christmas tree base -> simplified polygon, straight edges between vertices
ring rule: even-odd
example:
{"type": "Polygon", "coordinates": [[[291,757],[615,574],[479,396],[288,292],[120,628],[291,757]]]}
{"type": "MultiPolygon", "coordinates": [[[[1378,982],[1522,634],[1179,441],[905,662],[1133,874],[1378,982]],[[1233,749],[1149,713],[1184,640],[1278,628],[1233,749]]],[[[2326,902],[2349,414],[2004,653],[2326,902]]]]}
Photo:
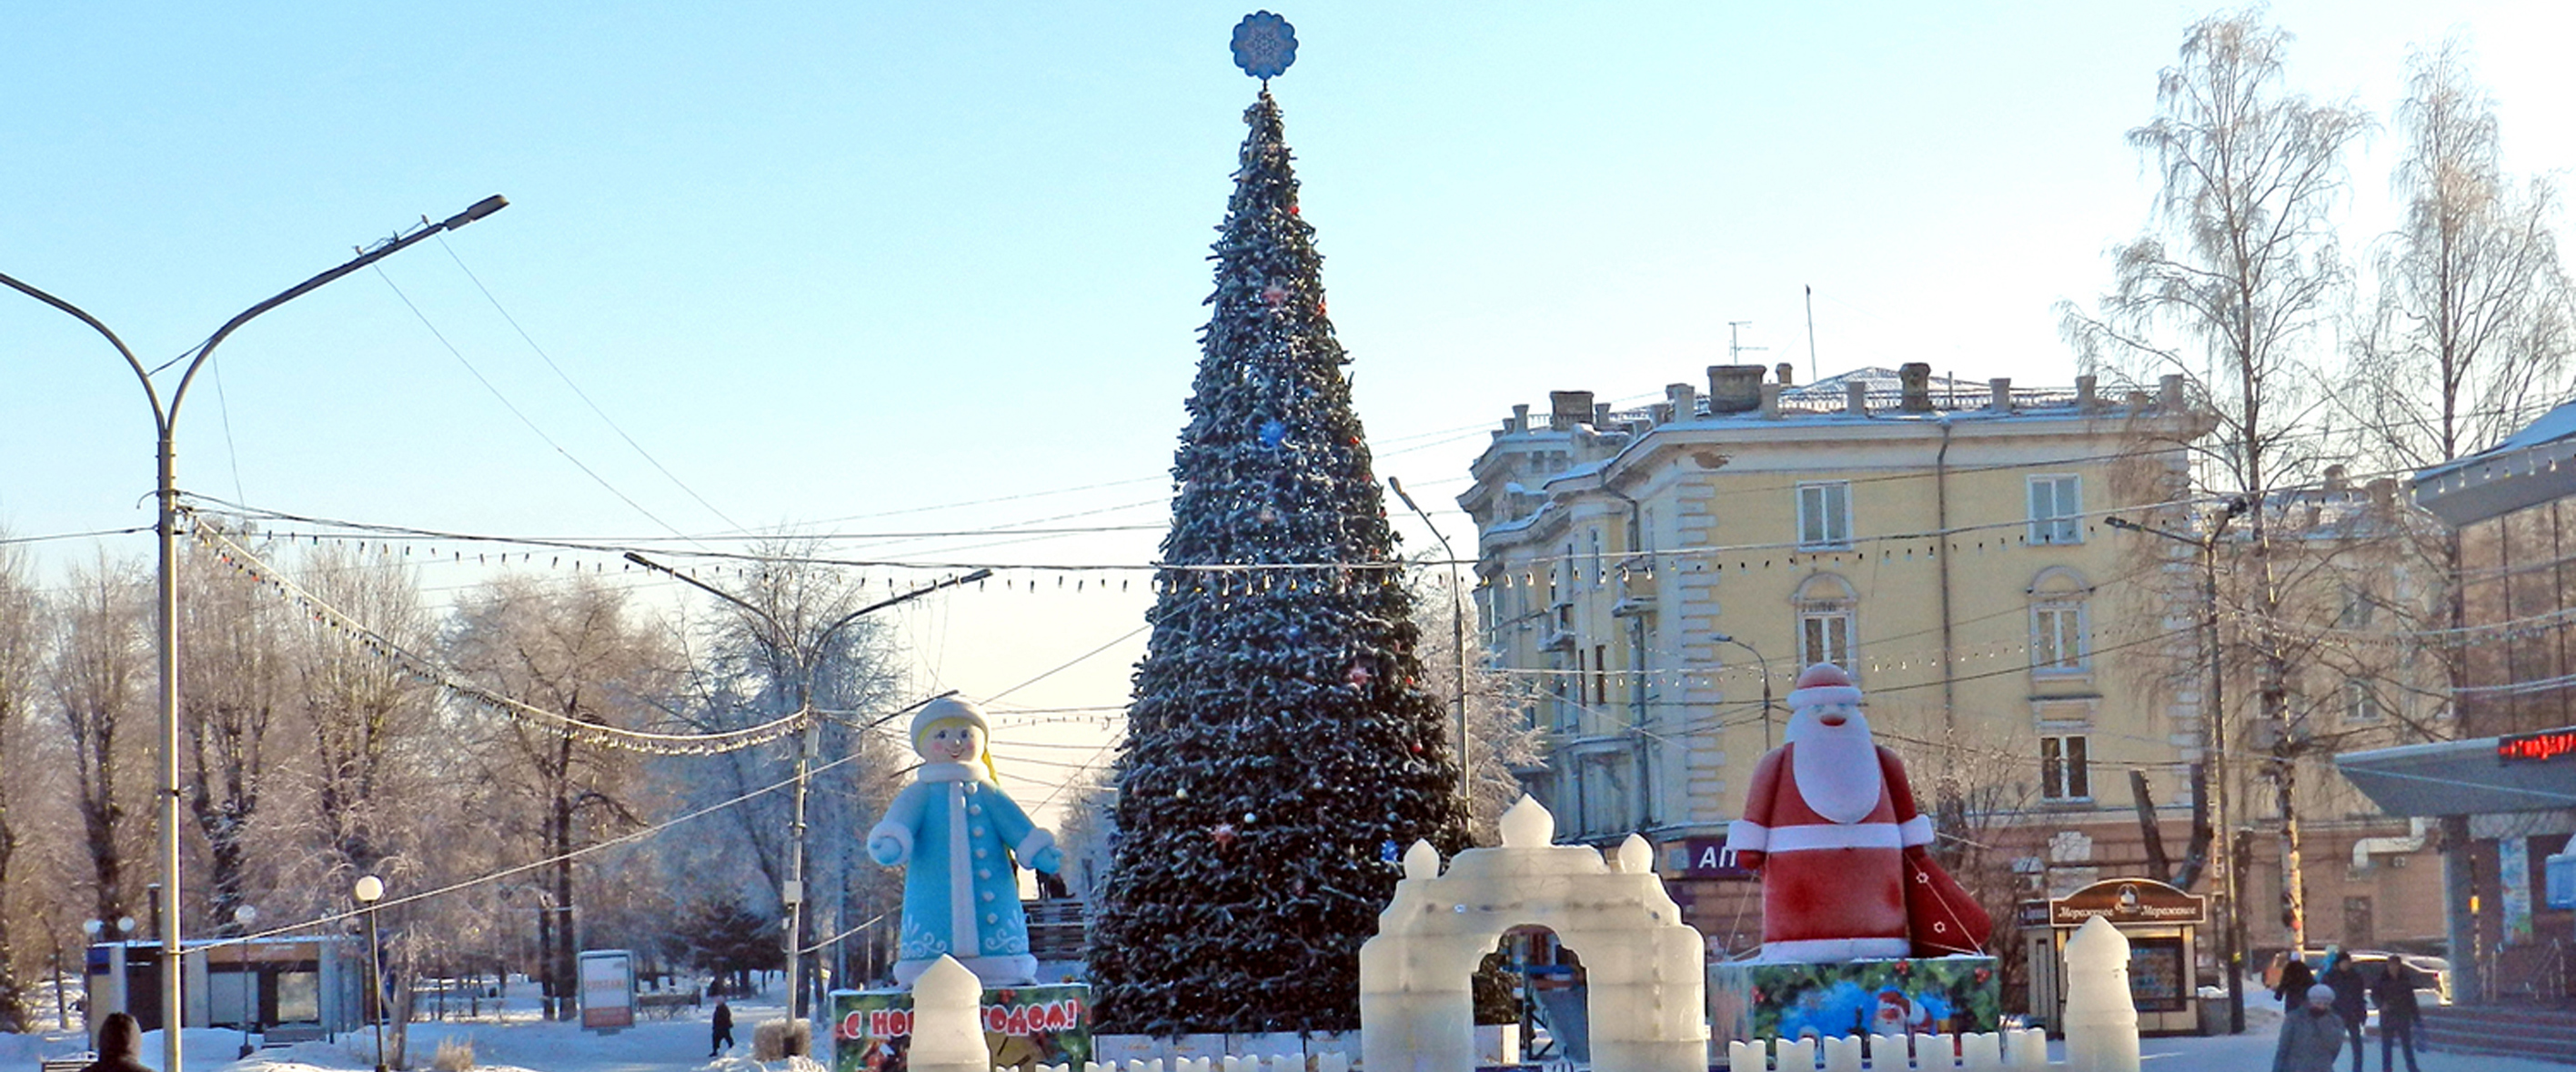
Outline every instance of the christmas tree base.
{"type": "Polygon", "coordinates": [[[1993,1032],[2001,1021],[2000,982],[1994,958],[1956,956],[1930,959],[1888,959],[1816,964],[1727,961],[1709,966],[1708,985],[1711,1035],[1717,1041],[1886,1034],[1993,1032]]]}
{"type": "MultiPolygon", "coordinates": [[[[1068,983],[983,989],[978,1010],[993,1065],[1032,1072],[1038,1064],[1079,1065],[1093,1057],[1090,1029],[1090,986],[1068,983]]],[[[834,991],[830,996],[834,1072],[905,1072],[911,1037],[913,995],[908,989],[834,991]]]]}

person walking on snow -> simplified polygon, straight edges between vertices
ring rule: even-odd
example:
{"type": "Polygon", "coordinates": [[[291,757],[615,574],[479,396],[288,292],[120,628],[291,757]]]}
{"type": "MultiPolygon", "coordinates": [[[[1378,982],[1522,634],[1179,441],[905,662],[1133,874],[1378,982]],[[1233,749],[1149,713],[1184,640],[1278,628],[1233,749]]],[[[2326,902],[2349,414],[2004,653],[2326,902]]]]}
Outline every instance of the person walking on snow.
{"type": "Polygon", "coordinates": [[[2353,1072],[2362,1072],[2365,1056],[2362,1039],[2362,1029],[2367,1016],[2365,997],[2366,986],[2350,957],[2337,946],[2329,947],[2326,970],[2318,981],[2331,988],[2334,994],[2333,1008],[2345,1025],[2352,1053],[2353,1072]]]}
{"type": "Polygon", "coordinates": [[[710,1060],[736,1045],[732,1032],[733,1017],[727,1002],[720,998],[713,1011],[711,1023],[711,1043],[710,1060]]]}
{"type": "Polygon", "coordinates": [[[2329,986],[2319,982],[2308,989],[2304,1006],[2285,1012],[2271,1072],[2335,1072],[2335,1059],[2346,1037],[2341,1019],[2332,1009],[2336,992],[2329,986]]]}
{"type": "Polygon", "coordinates": [[[141,1039],[139,1024],[131,1014],[117,1011],[106,1016],[103,1020],[95,1042],[98,1059],[83,1068],[81,1072],[152,1072],[137,1057],[141,1039]]]}
{"type": "Polygon", "coordinates": [[[2419,1072],[2415,1050],[2415,1033],[2420,1017],[2414,974],[2402,961],[2393,957],[2386,963],[2386,970],[2372,985],[2370,994],[2380,1009],[2380,1031],[2382,1042],[2383,1072],[2394,1072],[2392,1050],[2402,1037],[2408,1072],[2419,1072]]]}

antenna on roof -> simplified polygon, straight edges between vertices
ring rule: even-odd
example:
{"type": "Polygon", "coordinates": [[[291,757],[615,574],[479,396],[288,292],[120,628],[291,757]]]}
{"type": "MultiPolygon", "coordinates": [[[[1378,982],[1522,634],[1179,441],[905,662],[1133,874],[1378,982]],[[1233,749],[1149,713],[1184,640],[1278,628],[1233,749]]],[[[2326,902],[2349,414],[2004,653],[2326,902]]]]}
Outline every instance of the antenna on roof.
{"type": "Polygon", "coordinates": [[[1730,331],[1729,354],[1729,364],[1741,364],[1740,357],[1741,352],[1768,350],[1766,346],[1745,346],[1740,343],[1740,327],[1751,325],[1752,321],[1728,321],[1730,331]]]}
{"type": "Polygon", "coordinates": [[[1821,379],[1817,363],[1815,338],[1813,323],[1813,285],[1804,285],[1805,308],[1810,355],[1810,383],[1821,379]]]}

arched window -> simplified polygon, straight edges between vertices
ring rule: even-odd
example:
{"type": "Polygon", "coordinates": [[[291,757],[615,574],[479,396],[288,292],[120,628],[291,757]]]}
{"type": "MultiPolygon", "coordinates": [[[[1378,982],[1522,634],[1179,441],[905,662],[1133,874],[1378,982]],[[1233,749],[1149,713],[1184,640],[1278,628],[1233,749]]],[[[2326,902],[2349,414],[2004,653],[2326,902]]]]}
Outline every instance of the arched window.
{"type": "Polygon", "coordinates": [[[2054,566],[2039,572],[2028,591],[2030,603],[2030,665],[2035,676],[2076,676],[2089,672],[2089,626],[2087,606],[2093,588],[2081,573],[2066,567],[2054,566]]]}
{"type": "Polygon", "coordinates": [[[1792,596],[1801,666],[1828,661],[1855,672],[1856,614],[1856,593],[1848,582],[1833,573],[1819,573],[1804,579],[1792,596]]]}

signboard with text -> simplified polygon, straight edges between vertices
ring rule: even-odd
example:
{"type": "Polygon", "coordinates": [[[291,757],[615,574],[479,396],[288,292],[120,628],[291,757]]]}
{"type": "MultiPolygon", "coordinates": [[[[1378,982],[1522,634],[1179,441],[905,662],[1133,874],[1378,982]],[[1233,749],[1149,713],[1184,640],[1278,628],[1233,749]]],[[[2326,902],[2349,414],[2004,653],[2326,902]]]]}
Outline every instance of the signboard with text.
{"type": "Polygon", "coordinates": [[[1738,865],[1727,845],[1725,834],[1686,838],[1666,845],[1666,878],[1709,879],[1749,881],[1757,877],[1756,871],[1738,865]]]}

